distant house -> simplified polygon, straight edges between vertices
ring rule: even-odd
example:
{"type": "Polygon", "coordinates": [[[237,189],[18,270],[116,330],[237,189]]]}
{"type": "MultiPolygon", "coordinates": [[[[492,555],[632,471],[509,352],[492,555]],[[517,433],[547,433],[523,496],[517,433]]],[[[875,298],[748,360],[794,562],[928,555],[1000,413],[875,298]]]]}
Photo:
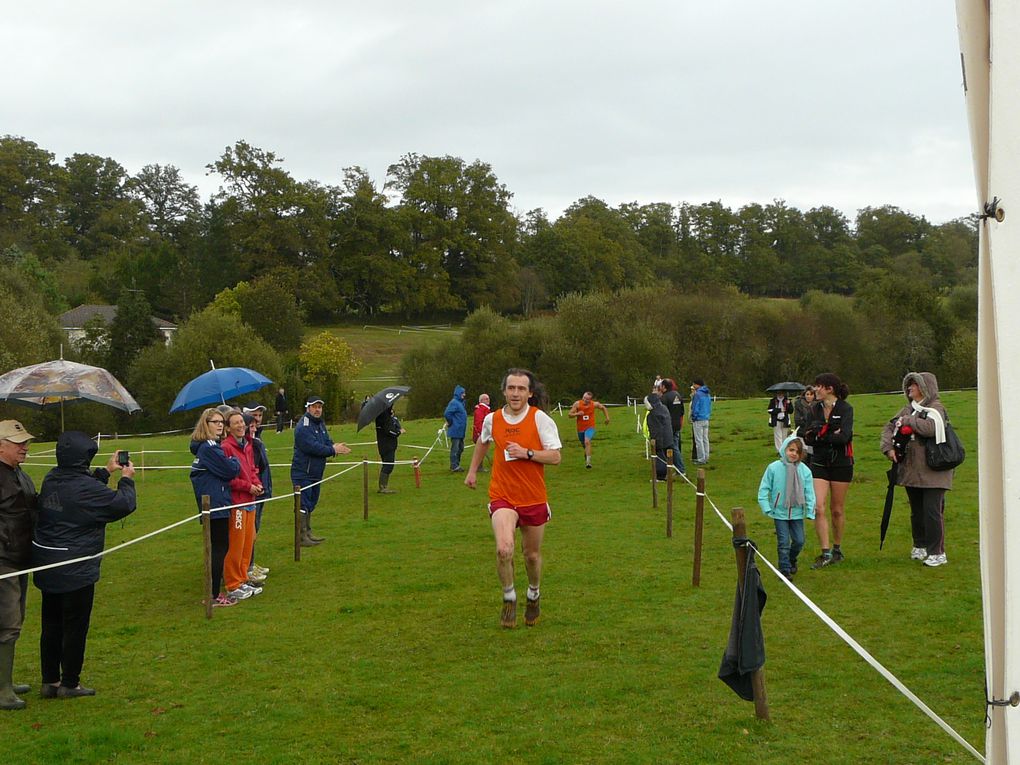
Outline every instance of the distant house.
{"type": "MultiPolygon", "coordinates": [[[[72,343],[76,344],[85,337],[85,324],[96,317],[101,317],[108,328],[112,325],[118,306],[110,305],[81,305],[60,315],[58,319],[62,328],[72,343]]],[[[170,343],[173,335],[177,329],[177,325],[155,317],[151,317],[153,322],[163,336],[166,344],[170,343]]]]}

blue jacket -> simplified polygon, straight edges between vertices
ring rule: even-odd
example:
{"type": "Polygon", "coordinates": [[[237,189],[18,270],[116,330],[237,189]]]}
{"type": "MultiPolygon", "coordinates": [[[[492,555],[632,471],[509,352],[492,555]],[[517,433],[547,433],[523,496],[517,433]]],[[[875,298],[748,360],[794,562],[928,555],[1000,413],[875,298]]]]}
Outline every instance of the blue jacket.
{"type": "Polygon", "coordinates": [[[241,467],[237,459],[226,455],[218,441],[212,440],[191,442],[190,448],[195,457],[190,475],[199,509],[201,511],[201,496],[206,495],[210,496],[211,518],[229,518],[230,512],[226,510],[215,512],[215,508],[227,507],[232,504],[230,486],[230,481],[239,475],[241,467]]]}
{"type": "Polygon", "coordinates": [[[814,519],[816,498],[814,490],[811,470],[802,459],[796,466],[803,486],[804,498],[804,506],[785,507],[786,477],[788,461],[785,452],[788,445],[799,437],[792,435],[784,440],[779,451],[780,459],[773,462],[766,468],[759,487],[758,501],[763,513],[772,518],[785,520],[814,519]]]}
{"type": "Polygon", "coordinates": [[[272,497],[272,481],[271,472],[267,448],[261,438],[257,437],[251,439],[253,446],[256,467],[258,471],[259,479],[264,489],[264,493],[260,499],[264,500],[272,497]]]}
{"type": "MultiPolygon", "coordinates": [[[[106,486],[110,473],[103,467],[90,472],[91,461],[99,447],[87,434],[75,430],[60,434],[56,448],[57,467],[52,469],[43,481],[38,502],[38,517],[34,533],[32,561],[33,566],[45,565],[99,553],[104,549],[106,524],[124,518],[136,509],[135,482],[129,477],[120,477],[116,491],[106,486]]],[[[95,583],[100,579],[101,557],[37,572],[33,575],[35,585],[44,592],[57,593],[71,592],[95,583]]]]}
{"type": "Polygon", "coordinates": [[[696,421],[709,420],[711,416],[712,400],[710,391],[707,385],[701,385],[692,395],[692,399],[690,409],[690,417],[692,421],[696,421]]]}
{"type": "Polygon", "coordinates": [[[294,448],[291,469],[291,478],[293,483],[297,484],[303,481],[318,481],[323,477],[326,460],[335,455],[333,442],[321,418],[315,418],[306,412],[298,421],[294,431],[294,448]]]}
{"type": "Polygon", "coordinates": [[[447,433],[450,438],[464,439],[466,435],[467,415],[466,409],[462,397],[466,390],[460,385],[456,385],[453,393],[453,397],[447,406],[444,412],[444,418],[447,424],[447,433]]]}

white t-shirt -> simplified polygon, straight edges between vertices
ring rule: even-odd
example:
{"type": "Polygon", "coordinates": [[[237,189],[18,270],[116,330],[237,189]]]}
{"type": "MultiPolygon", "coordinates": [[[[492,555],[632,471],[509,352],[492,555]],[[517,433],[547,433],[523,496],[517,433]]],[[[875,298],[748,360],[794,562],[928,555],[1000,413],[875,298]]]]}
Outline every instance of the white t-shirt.
{"type": "MultiPolygon", "coordinates": [[[[555,421],[544,411],[538,410],[535,416],[535,423],[539,433],[543,449],[561,449],[562,446],[555,421]]],[[[490,412],[484,419],[478,443],[492,443],[492,421],[493,413],[490,412]]],[[[526,405],[518,416],[513,416],[505,406],[503,409],[503,418],[511,425],[520,423],[529,413],[530,405],[526,405]]]]}

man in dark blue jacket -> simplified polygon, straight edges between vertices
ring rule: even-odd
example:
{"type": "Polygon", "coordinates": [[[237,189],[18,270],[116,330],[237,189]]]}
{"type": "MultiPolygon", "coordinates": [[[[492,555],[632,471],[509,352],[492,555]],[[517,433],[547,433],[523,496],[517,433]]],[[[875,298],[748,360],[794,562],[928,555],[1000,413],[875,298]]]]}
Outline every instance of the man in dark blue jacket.
{"type": "Polygon", "coordinates": [[[299,420],[294,430],[294,449],[291,468],[292,483],[302,488],[300,499],[302,515],[302,527],[301,546],[319,545],[325,539],[312,533],[310,517],[318,501],[326,460],[334,456],[351,453],[345,443],[333,443],[322,418],[324,401],[316,396],[308,396],[305,405],[305,413],[299,420]]]}
{"type": "Polygon", "coordinates": [[[466,390],[459,384],[454,387],[453,397],[444,411],[444,418],[446,422],[447,435],[450,440],[450,472],[461,472],[460,460],[464,449],[464,441],[466,434],[467,414],[464,402],[466,390]]]}
{"type": "MultiPolygon", "coordinates": [[[[96,555],[104,550],[106,524],[128,516],[137,508],[133,464],[119,465],[116,451],[104,468],[89,469],[99,446],[85,433],[78,431],[61,433],[56,446],[57,466],[46,475],[39,496],[39,514],[34,534],[32,563],[34,567],[96,555]],[[110,475],[117,470],[122,471],[116,491],[107,486],[110,475]]],[[[96,584],[100,577],[101,557],[95,557],[80,562],[38,571],[33,575],[34,584],[42,591],[40,651],[42,674],[41,697],[46,698],[91,696],[96,692],[79,684],[96,584]]]]}

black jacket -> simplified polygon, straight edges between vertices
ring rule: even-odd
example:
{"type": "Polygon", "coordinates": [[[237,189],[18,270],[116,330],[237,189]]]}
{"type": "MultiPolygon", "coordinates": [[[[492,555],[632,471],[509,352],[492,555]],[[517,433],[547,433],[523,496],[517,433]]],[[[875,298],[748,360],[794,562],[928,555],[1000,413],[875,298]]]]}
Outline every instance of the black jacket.
{"type": "Polygon", "coordinates": [[[817,401],[811,406],[809,422],[798,433],[813,450],[811,464],[828,467],[847,467],[854,464],[853,449],[853,407],[843,399],[837,399],[827,423],[824,414],[823,401],[817,401]]]}
{"type": "Polygon", "coordinates": [[[378,415],[375,420],[375,425],[378,450],[382,453],[384,449],[396,449],[402,426],[399,420],[393,413],[392,408],[389,408],[378,415]]]}
{"type": "Polygon", "coordinates": [[[32,532],[35,519],[37,495],[33,482],[27,474],[17,466],[12,468],[4,463],[0,463],[0,565],[19,570],[27,566],[31,558],[31,546],[32,532]]]}
{"type": "Polygon", "coordinates": [[[676,390],[670,390],[661,397],[662,402],[670,412],[672,431],[674,436],[680,432],[685,411],[684,401],[681,394],[676,390]]]}
{"type": "Polygon", "coordinates": [[[647,422],[650,438],[655,440],[657,450],[673,449],[673,431],[669,412],[657,394],[649,394],[644,401],[651,407],[647,417],[647,422]]]}
{"type": "MultiPolygon", "coordinates": [[[[98,447],[87,434],[77,431],[62,433],[57,442],[56,455],[58,466],[49,472],[43,482],[39,497],[39,513],[32,549],[32,566],[38,566],[99,553],[105,548],[105,525],[128,515],[136,509],[135,485],[131,478],[121,477],[116,492],[106,486],[110,473],[103,467],[90,473],[89,468],[98,447]]],[[[100,577],[101,557],[37,572],[33,575],[35,584],[41,591],[57,593],[70,592],[95,583],[100,577]]]]}

